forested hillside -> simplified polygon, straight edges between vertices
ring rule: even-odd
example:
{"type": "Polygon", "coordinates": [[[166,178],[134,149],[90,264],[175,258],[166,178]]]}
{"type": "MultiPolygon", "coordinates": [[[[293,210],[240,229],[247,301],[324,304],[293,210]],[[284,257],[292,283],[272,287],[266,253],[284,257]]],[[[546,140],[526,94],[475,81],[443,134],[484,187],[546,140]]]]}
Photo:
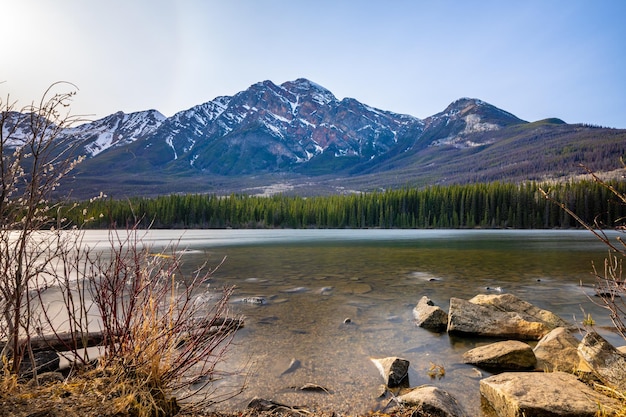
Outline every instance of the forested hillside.
{"type": "MultiPolygon", "coordinates": [[[[596,220],[606,227],[611,227],[615,221],[626,216],[626,207],[618,202],[606,187],[590,180],[572,183],[550,185],[531,182],[522,185],[500,183],[442,186],[434,186],[423,189],[408,188],[383,192],[313,197],[308,198],[278,195],[271,197],[240,195],[221,196],[196,194],[163,196],[155,198],[133,198],[129,200],[100,199],[90,203],[82,203],[67,215],[77,224],[81,224],[87,219],[86,227],[99,228],[125,228],[138,222],[141,227],[164,228],[475,228],[571,228],[580,226],[558,206],[545,198],[540,189],[548,191],[551,197],[564,204],[588,223],[596,220]]],[[[619,192],[626,193],[626,182],[611,182],[619,192]]]]}

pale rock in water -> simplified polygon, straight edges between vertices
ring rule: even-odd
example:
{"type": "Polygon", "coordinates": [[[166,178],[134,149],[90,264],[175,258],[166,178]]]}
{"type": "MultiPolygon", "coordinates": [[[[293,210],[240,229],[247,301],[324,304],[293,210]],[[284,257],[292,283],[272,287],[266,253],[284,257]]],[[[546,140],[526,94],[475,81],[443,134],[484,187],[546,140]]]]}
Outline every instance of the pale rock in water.
{"type": "Polygon", "coordinates": [[[538,308],[510,294],[503,294],[499,295],[480,295],[473,297],[470,301],[451,297],[448,321],[448,332],[462,334],[523,340],[538,340],[555,328],[568,326],[564,320],[552,313],[538,308]]]}
{"type": "Polygon", "coordinates": [[[517,313],[526,320],[543,323],[551,329],[558,327],[570,327],[572,326],[560,317],[550,311],[541,309],[528,302],[525,301],[512,294],[479,294],[469,300],[472,303],[485,306],[490,306],[501,311],[517,313]]]}
{"type": "Polygon", "coordinates": [[[408,360],[396,357],[389,357],[381,359],[376,359],[372,358],[371,360],[379,371],[385,382],[388,387],[396,387],[401,385],[408,380],[408,370],[410,364],[408,360]]]}
{"type": "Polygon", "coordinates": [[[437,332],[446,331],[448,320],[448,314],[439,307],[434,304],[427,296],[423,296],[413,310],[413,315],[416,325],[425,329],[437,332]]]}
{"type": "Polygon", "coordinates": [[[295,372],[298,369],[302,366],[301,361],[295,358],[293,358],[290,363],[286,370],[283,371],[280,376],[295,372]]]}
{"type": "Polygon", "coordinates": [[[523,342],[510,340],[493,343],[475,348],[468,351],[463,355],[464,362],[478,366],[486,369],[497,370],[527,370],[535,368],[537,361],[532,349],[529,345],[523,342]]]}

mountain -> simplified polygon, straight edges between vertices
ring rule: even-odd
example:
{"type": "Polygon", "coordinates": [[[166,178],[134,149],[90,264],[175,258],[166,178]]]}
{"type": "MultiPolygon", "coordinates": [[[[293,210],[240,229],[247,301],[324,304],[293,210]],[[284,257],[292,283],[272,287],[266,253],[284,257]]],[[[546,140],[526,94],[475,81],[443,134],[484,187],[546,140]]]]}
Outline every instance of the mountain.
{"type": "Polygon", "coordinates": [[[67,134],[71,136],[82,145],[83,153],[93,158],[102,152],[108,149],[128,145],[140,138],[153,134],[166,119],[162,114],[155,110],[150,110],[128,114],[118,112],[99,120],[73,128],[68,129],[67,134]]]}
{"type": "Polygon", "coordinates": [[[124,147],[117,146],[109,152],[107,165],[114,171],[138,165],[160,170],[167,169],[217,175],[232,176],[289,171],[308,172],[308,168],[319,164],[319,160],[330,154],[333,158],[348,157],[368,159],[388,152],[411,127],[422,124],[420,120],[411,116],[399,115],[366,106],[353,99],[337,100],[331,92],[307,80],[300,79],[277,86],[269,81],[256,84],[232,97],[219,97],[214,100],[181,112],[162,122],[153,133],[137,135],[135,141],[124,147]]]}
{"type": "MultiPolygon", "coordinates": [[[[551,119],[530,123],[479,99],[463,98],[452,103],[443,111],[424,119],[377,109],[350,98],[339,100],[327,89],[304,78],[277,85],[269,81],[260,82],[232,96],[221,96],[167,118],[155,110],[126,114],[121,112],[66,130],[62,136],[88,157],[78,168],[70,185],[75,195],[83,197],[103,191],[116,196],[169,194],[173,192],[260,193],[276,190],[305,195],[360,191],[394,187],[501,180],[514,181],[550,179],[578,174],[582,162],[597,171],[615,168],[619,157],[626,152],[626,130],[602,128],[551,119]]],[[[16,135],[24,134],[24,126],[16,135]]]]}

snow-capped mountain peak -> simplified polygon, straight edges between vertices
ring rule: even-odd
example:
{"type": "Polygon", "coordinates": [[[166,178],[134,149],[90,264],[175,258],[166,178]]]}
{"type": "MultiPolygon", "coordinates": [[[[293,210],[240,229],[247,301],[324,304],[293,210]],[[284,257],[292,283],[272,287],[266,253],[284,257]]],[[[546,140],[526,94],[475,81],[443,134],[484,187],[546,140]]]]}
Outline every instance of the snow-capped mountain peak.
{"type": "MultiPolygon", "coordinates": [[[[501,180],[509,174],[522,181],[549,174],[552,168],[540,165],[547,148],[557,150],[562,166],[567,163],[577,166],[587,148],[605,156],[623,148],[625,130],[598,129],[581,125],[569,125],[557,119],[529,123],[484,101],[472,98],[459,98],[441,112],[422,120],[413,116],[382,110],[351,98],[337,99],[329,90],[307,79],[301,78],[278,85],[270,81],[259,82],[232,96],[220,96],[166,118],[156,110],[125,114],[118,112],[101,119],[61,131],[58,138],[73,145],[72,149],[87,157],[71,185],[84,195],[99,191],[105,177],[108,189],[115,188],[118,192],[156,195],[165,192],[242,192],[266,181],[293,181],[317,191],[324,180],[326,190],[347,187],[356,190],[405,185],[414,181],[475,181],[485,178],[501,180]],[[560,152],[565,144],[576,152],[560,152]],[[517,157],[512,164],[511,154],[517,157]],[[603,141],[595,140],[599,134],[603,141]]],[[[28,141],[30,114],[0,113],[4,143],[7,151],[28,141]]],[[[49,121],[50,130],[60,133],[49,121]]]]}
{"type": "Polygon", "coordinates": [[[113,147],[126,145],[133,142],[139,138],[153,134],[166,119],[166,117],[156,110],[149,110],[126,114],[120,111],[98,120],[68,129],[65,134],[70,135],[77,141],[83,144],[86,155],[93,157],[106,150],[113,147]]]}

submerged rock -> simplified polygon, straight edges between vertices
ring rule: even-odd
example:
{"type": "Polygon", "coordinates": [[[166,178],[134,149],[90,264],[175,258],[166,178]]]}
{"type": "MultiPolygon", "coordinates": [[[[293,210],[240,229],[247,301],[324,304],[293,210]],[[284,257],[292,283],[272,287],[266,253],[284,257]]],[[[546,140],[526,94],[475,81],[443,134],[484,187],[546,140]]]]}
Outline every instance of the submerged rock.
{"type": "Polygon", "coordinates": [[[272,411],[278,409],[284,409],[288,410],[294,408],[283,404],[257,397],[255,397],[248,403],[247,408],[249,409],[261,412],[265,412],[272,411]]]}
{"type": "Polygon", "coordinates": [[[287,368],[279,375],[282,376],[294,372],[302,366],[302,365],[301,361],[295,358],[293,358],[287,368]]]}
{"type": "Polygon", "coordinates": [[[247,297],[243,298],[240,300],[242,303],[260,305],[264,305],[268,303],[268,302],[267,298],[259,296],[253,296],[251,297],[247,297]]]}
{"type": "Polygon", "coordinates": [[[372,291],[371,285],[365,283],[355,282],[351,282],[341,286],[340,290],[346,293],[351,294],[357,295],[366,294],[372,291]]]}
{"type": "Polygon", "coordinates": [[[298,386],[292,386],[288,388],[290,389],[300,391],[314,392],[318,392],[327,394],[331,394],[331,391],[327,388],[323,386],[317,384],[311,383],[306,383],[306,384],[298,386]]]}
{"type": "Polygon", "coordinates": [[[292,287],[294,288],[290,288],[279,291],[283,293],[293,294],[307,292],[308,290],[308,288],[304,287],[292,287]]]}

